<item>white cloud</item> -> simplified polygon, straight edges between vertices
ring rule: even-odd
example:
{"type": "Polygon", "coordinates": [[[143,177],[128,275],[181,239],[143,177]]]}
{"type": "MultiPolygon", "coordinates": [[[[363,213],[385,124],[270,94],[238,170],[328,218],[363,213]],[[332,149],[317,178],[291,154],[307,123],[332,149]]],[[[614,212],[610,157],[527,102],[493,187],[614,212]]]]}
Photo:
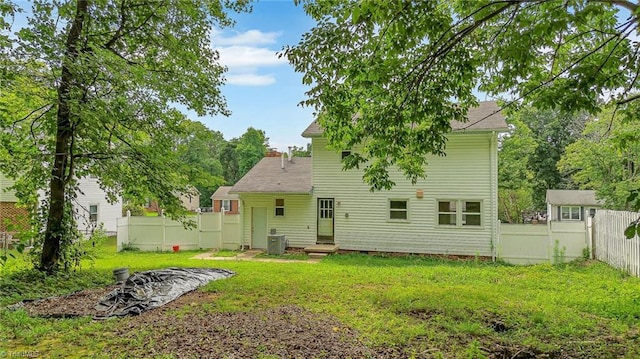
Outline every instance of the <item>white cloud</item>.
{"type": "Polygon", "coordinates": [[[220,32],[213,33],[213,46],[224,46],[229,45],[233,46],[238,45],[257,45],[272,44],[276,43],[276,40],[283,32],[263,32],[259,30],[249,30],[243,33],[238,33],[234,36],[228,37],[222,37],[220,32]]]}
{"type": "Polygon", "coordinates": [[[226,75],[228,84],[243,86],[265,86],[270,85],[276,82],[276,76],[273,74],[260,74],[260,69],[266,67],[270,67],[286,65],[288,61],[284,58],[278,58],[276,54],[277,50],[271,48],[268,46],[278,47],[277,39],[283,33],[279,32],[263,32],[255,29],[225,37],[222,32],[217,31],[212,34],[212,46],[220,53],[220,62],[229,68],[226,75]]]}
{"type": "Polygon", "coordinates": [[[226,76],[227,80],[227,84],[243,86],[265,86],[270,85],[276,82],[274,75],[261,75],[250,73],[245,74],[229,74],[226,76]]]}
{"type": "Polygon", "coordinates": [[[255,68],[265,66],[275,66],[287,64],[286,58],[278,58],[275,51],[267,48],[244,46],[230,46],[216,49],[220,52],[220,59],[221,63],[229,67],[230,70],[240,68],[255,68]]]}

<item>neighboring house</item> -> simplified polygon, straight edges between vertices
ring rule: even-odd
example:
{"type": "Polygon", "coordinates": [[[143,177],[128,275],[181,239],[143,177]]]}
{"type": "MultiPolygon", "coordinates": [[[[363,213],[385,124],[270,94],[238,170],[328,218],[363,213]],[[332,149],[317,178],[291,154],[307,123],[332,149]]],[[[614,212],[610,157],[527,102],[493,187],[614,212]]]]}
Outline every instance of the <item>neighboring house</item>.
{"type": "MultiPolygon", "coordinates": [[[[117,232],[116,219],[122,216],[122,202],[118,201],[111,205],[106,199],[106,193],[99,187],[98,180],[94,178],[83,178],[78,181],[79,190],[74,205],[76,219],[78,230],[85,233],[89,233],[99,225],[103,224],[104,228],[109,232],[117,232]]],[[[12,186],[14,182],[0,174],[0,231],[6,231],[5,221],[8,219],[12,221],[20,221],[26,225],[28,213],[27,209],[16,205],[17,199],[14,191],[6,191],[6,188],[12,186]]],[[[40,197],[44,196],[44,192],[39,192],[40,197]]]]}
{"type": "Polygon", "coordinates": [[[584,221],[589,216],[593,217],[597,209],[602,206],[602,202],[596,199],[595,191],[589,190],[547,190],[546,197],[548,218],[552,221],[584,221]]]}
{"type": "Polygon", "coordinates": [[[312,158],[264,158],[235,185],[230,192],[239,194],[242,202],[241,214],[243,243],[255,248],[267,248],[267,233],[284,234],[289,247],[304,247],[319,243],[334,244],[346,250],[492,256],[497,235],[497,133],[507,131],[507,125],[495,102],[482,102],[478,108],[470,109],[467,123],[452,122],[452,131],[448,136],[446,157],[429,156],[426,177],[413,185],[397,170],[391,170],[390,177],[397,184],[392,190],[371,192],[369,186],[363,183],[361,170],[343,171],[341,157],[348,154],[348,150],[338,153],[327,149],[327,141],[317,122],[313,122],[301,135],[312,140],[312,158]]]}
{"type": "Polygon", "coordinates": [[[20,229],[25,229],[28,224],[28,212],[26,208],[17,205],[18,199],[15,194],[15,190],[9,190],[8,188],[14,185],[14,181],[6,177],[0,173],[0,232],[13,232],[20,229]]]}
{"type": "MultiPolygon", "coordinates": [[[[196,212],[200,207],[200,193],[196,188],[192,186],[188,186],[188,189],[191,193],[176,194],[180,201],[187,211],[196,212]]],[[[158,202],[150,199],[143,207],[149,212],[157,212],[159,215],[162,210],[158,202]]]]}
{"type": "Polygon", "coordinates": [[[100,188],[98,179],[89,177],[78,180],[78,184],[79,190],[74,205],[78,230],[84,233],[90,233],[101,224],[107,232],[112,233],[117,232],[117,218],[122,217],[122,200],[118,199],[115,203],[109,203],[106,198],[106,192],[100,188]]]}
{"type": "Polygon", "coordinates": [[[229,192],[232,186],[220,186],[214,193],[211,197],[212,203],[213,212],[220,212],[224,209],[224,214],[232,214],[236,215],[240,213],[239,206],[239,196],[236,194],[230,194],[229,192]]]}
{"type": "Polygon", "coordinates": [[[189,193],[181,194],[179,198],[181,201],[183,206],[189,211],[194,211],[194,212],[200,208],[200,194],[198,190],[194,187],[189,186],[189,190],[193,193],[189,193]]]}

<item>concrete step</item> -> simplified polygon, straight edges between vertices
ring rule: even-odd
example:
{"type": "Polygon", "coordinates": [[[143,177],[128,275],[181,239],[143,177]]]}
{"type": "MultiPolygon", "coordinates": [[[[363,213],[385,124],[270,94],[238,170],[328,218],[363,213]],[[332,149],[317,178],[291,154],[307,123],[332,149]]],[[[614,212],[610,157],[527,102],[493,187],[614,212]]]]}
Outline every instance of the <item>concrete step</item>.
{"type": "Polygon", "coordinates": [[[312,259],[321,259],[327,256],[329,254],[327,253],[322,253],[310,252],[312,253],[308,253],[309,258],[312,259]]]}
{"type": "Polygon", "coordinates": [[[338,246],[334,245],[327,245],[318,244],[314,245],[308,246],[304,248],[304,251],[308,253],[334,253],[338,251],[338,246]]]}

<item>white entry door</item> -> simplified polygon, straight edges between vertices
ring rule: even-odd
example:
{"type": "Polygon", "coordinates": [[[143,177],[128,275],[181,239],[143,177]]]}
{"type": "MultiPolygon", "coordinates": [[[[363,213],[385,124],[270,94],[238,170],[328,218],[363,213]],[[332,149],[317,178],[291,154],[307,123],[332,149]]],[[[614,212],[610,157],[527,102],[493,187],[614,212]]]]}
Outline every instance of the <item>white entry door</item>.
{"type": "Polygon", "coordinates": [[[317,243],[322,244],[334,244],[334,198],[318,198],[317,219],[317,226],[318,230],[317,237],[317,243]]]}

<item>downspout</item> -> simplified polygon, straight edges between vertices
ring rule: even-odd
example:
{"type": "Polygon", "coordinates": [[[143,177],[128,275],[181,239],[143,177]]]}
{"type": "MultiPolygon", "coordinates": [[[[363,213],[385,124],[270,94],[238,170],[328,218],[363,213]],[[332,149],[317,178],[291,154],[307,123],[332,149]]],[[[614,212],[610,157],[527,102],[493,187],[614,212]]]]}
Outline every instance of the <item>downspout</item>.
{"type": "Polygon", "coordinates": [[[497,205],[497,167],[498,163],[497,144],[497,135],[495,131],[492,131],[490,144],[491,158],[491,222],[491,237],[492,257],[492,261],[495,262],[497,257],[498,243],[496,239],[498,234],[497,231],[498,222],[497,213],[498,210],[497,205]]]}

